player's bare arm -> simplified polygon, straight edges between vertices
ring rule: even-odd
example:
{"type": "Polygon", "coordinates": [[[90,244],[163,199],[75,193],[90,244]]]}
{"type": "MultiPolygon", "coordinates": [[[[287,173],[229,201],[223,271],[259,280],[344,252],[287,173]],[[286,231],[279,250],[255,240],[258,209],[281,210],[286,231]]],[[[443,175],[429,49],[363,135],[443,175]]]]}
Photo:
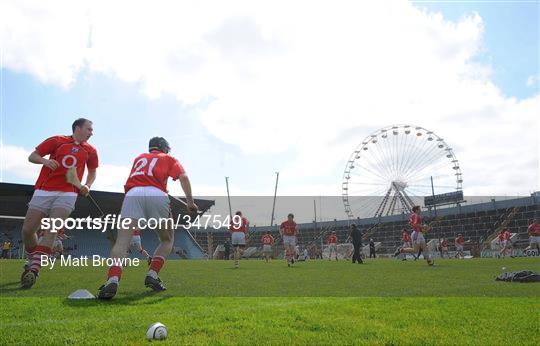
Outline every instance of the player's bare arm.
{"type": "Polygon", "coordinates": [[[51,170],[55,170],[59,165],[57,161],[53,159],[46,159],[40,155],[37,151],[33,151],[28,157],[28,161],[35,164],[41,164],[51,169],[51,170]]]}
{"type": "Polygon", "coordinates": [[[185,174],[181,174],[178,179],[180,180],[180,183],[183,190],[185,194],[187,202],[187,207],[189,211],[195,212],[198,210],[198,206],[194,203],[190,181],[187,175],[185,174]]]}
{"type": "Polygon", "coordinates": [[[88,172],[87,178],[85,183],[81,188],[79,191],[81,195],[86,195],[89,193],[90,189],[96,178],[97,172],[97,170],[95,169],[89,169],[88,172]]]}

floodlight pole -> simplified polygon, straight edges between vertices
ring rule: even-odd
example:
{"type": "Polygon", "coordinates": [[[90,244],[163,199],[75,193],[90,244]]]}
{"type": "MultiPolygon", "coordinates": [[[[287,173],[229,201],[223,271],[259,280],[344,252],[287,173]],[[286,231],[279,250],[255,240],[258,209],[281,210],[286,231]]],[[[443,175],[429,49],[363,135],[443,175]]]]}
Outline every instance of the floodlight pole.
{"type": "Polygon", "coordinates": [[[317,218],[316,203],[315,199],[313,201],[314,215],[315,231],[317,227],[317,218]]]}
{"type": "MultiPolygon", "coordinates": [[[[431,183],[432,195],[432,196],[435,203],[435,197],[434,191],[433,178],[434,177],[430,176],[431,183]]],[[[437,217],[437,213],[436,202],[435,204],[434,202],[433,208],[434,206],[435,217],[437,217]]]]}
{"type": "Polygon", "coordinates": [[[228,178],[230,177],[225,177],[227,193],[228,200],[229,212],[230,217],[232,218],[232,210],[230,196],[229,189],[228,178]]]}
{"type": "Polygon", "coordinates": [[[277,191],[279,176],[279,172],[276,172],[276,179],[274,196],[273,201],[273,205],[272,209],[270,227],[272,228],[273,226],[275,209],[275,205],[276,201],[277,191]]]}

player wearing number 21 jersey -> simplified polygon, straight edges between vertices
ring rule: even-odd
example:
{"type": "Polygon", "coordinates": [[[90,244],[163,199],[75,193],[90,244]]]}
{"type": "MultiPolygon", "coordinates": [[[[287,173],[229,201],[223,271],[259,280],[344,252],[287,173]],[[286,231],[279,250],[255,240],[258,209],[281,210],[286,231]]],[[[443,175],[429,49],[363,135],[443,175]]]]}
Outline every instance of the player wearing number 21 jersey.
{"type": "MultiPolygon", "coordinates": [[[[186,196],[188,210],[196,212],[197,208],[193,200],[190,182],[182,166],[176,159],[169,155],[170,147],[168,142],[162,137],[153,137],[149,143],[149,152],[139,155],[134,161],[132,168],[125,185],[125,196],[121,211],[121,218],[130,219],[130,225],[124,229],[120,229],[114,246],[111,251],[110,257],[116,261],[109,268],[107,282],[99,288],[98,299],[110,299],[115,296],[122,274],[122,260],[126,255],[126,250],[129,246],[134,232],[138,230],[138,226],[147,224],[150,219],[158,220],[170,217],[170,204],[167,189],[167,182],[169,177],[175,180],[179,180],[186,196]]],[[[167,255],[171,252],[174,241],[174,229],[156,229],[160,242],[154,253],[144,282],[145,286],[155,291],[162,291],[166,289],[157,275],[163,266],[167,255]]]]}
{"type": "Polygon", "coordinates": [[[35,190],[31,200],[28,205],[27,213],[22,227],[21,234],[28,260],[25,265],[25,269],[21,276],[21,288],[27,289],[33,286],[40,272],[42,260],[51,255],[53,245],[57,236],[57,229],[44,229],[44,236],[38,240],[37,233],[40,229],[42,219],[46,217],[65,220],[73,211],[78,194],[87,195],[91,186],[95,179],[98,162],[97,150],[87,142],[93,134],[92,121],[80,117],[72,125],[72,136],[54,136],[47,139],[37,146],[27,159],[32,163],[42,165],[40,173],[35,185],[35,190]],[[83,177],[85,168],[89,168],[85,185],[79,190],[66,181],[66,172],[71,168],[75,168],[80,181],[83,177]]]}

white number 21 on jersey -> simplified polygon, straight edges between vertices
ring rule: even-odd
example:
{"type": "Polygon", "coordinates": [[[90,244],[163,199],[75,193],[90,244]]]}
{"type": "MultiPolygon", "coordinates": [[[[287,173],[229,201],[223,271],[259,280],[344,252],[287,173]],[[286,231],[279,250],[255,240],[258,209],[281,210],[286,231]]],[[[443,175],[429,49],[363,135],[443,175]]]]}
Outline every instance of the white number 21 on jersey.
{"type": "Polygon", "coordinates": [[[145,157],[141,157],[134,165],[134,167],[135,171],[130,175],[130,178],[138,175],[142,175],[146,174],[149,176],[153,176],[153,172],[152,171],[158,159],[157,157],[152,159],[148,167],[147,171],[146,173],[143,169],[148,165],[148,161],[145,157]]]}

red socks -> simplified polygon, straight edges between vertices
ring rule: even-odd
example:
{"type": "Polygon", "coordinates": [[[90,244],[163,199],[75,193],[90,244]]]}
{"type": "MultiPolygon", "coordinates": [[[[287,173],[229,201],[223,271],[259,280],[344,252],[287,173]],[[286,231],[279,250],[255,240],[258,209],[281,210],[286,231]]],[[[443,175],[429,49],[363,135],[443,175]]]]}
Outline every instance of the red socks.
{"type": "Polygon", "coordinates": [[[41,260],[42,256],[50,256],[52,249],[49,247],[38,245],[33,249],[29,249],[27,250],[30,254],[31,261],[30,266],[30,270],[34,271],[36,273],[40,271],[41,267],[41,260]]]}
{"type": "Polygon", "coordinates": [[[152,259],[150,266],[150,270],[152,270],[156,272],[156,275],[161,270],[163,266],[165,261],[164,257],[160,256],[153,256],[152,259]]]}

